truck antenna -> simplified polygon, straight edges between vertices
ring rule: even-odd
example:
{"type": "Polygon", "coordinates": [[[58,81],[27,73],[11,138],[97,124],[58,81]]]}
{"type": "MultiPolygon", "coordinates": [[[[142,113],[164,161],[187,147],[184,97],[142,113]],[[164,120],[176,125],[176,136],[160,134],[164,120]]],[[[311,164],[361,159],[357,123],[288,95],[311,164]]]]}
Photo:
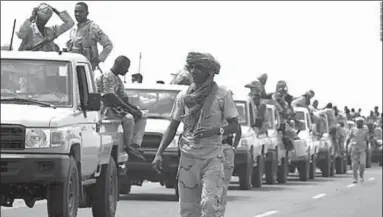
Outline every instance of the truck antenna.
{"type": "Polygon", "coordinates": [[[11,38],[9,49],[11,51],[12,51],[14,34],[15,30],[16,23],[16,19],[14,19],[13,26],[13,28],[11,38]]]}

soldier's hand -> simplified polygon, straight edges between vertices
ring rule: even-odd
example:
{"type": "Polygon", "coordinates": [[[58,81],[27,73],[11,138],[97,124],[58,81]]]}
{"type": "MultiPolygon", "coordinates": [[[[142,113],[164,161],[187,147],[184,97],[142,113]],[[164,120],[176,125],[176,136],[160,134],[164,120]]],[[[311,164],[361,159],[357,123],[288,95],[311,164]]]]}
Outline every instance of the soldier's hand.
{"type": "Polygon", "coordinates": [[[157,154],[156,155],[152,163],[152,166],[155,171],[160,174],[161,174],[162,166],[162,156],[157,154]]]}
{"type": "Polygon", "coordinates": [[[38,7],[34,7],[36,8],[33,8],[32,15],[31,13],[30,21],[34,20],[37,16],[38,7]]]}

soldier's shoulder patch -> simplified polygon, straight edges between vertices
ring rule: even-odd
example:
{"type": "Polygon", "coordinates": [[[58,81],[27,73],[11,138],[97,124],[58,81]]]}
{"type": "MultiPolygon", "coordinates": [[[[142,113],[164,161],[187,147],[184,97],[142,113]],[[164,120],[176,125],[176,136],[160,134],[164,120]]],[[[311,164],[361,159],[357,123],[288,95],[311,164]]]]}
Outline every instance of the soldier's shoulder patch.
{"type": "Polygon", "coordinates": [[[96,24],[93,22],[91,25],[91,31],[95,33],[97,35],[103,35],[104,33],[100,27],[100,26],[96,24]]]}

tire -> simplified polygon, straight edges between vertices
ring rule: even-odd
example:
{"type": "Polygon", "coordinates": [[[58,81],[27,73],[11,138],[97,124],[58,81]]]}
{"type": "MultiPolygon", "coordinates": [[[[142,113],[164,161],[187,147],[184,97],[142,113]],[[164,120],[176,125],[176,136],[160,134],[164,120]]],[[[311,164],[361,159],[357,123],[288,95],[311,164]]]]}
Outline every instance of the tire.
{"type": "Polygon", "coordinates": [[[285,184],[287,181],[288,174],[289,168],[287,156],[286,155],[283,159],[282,157],[282,162],[281,166],[278,166],[277,179],[278,183],[281,184],[285,184]]]}
{"type": "Polygon", "coordinates": [[[330,153],[327,153],[326,157],[325,158],[322,162],[322,176],[325,177],[330,177],[331,166],[331,162],[330,153]]]}
{"type": "Polygon", "coordinates": [[[100,177],[97,178],[96,183],[93,190],[94,194],[92,204],[92,209],[93,217],[115,217],[117,207],[118,195],[118,177],[116,164],[114,159],[111,156],[107,165],[103,165],[100,177]]]}
{"type": "Polygon", "coordinates": [[[250,152],[247,156],[246,164],[242,166],[239,176],[239,181],[240,189],[243,190],[247,190],[251,189],[252,175],[253,164],[252,155],[250,152]]]}
{"type": "Polygon", "coordinates": [[[169,181],[169,180],[165,182],[165,187],[169,189],[171,188],[175,188],[176,185],[175,178],[170,178],[171,181],[169,181]]]}
{"type": "Polygon", "coordinates": [[[266,154],[267,161],[265,163],[265,169],[266,183],[269,184],[274,184],[276,183],[276,179],[278,166],[277,164],[278,164],[277,156],[276,152],[272,151],[266,154]]]}
{"type": "Polygon", "coordinates": [[[69,167],[68,176],[63,183],[53,184],[49,186],[47,197],[47,209],[49,217],[76,217],[79,206],[80,179],[78,171],[77,164],[73,157],[71,157],[69,167]]]}
{"type": "Polygon", "coordinates": [[[264,164],[264,160],[263,155],[261,155],[257,157],[257,166],[253,168],[252,181],[252,183],[253,187],[257,188],[261,188],[263,183],[264,164]]]}
{"type": "Polygon", "coordinates": [[[298,164],[299,180],[302,181],[307,181],[309,178],[310,161],[308,160],[304,160],[306,161],[300,161],[298,164]]]}
{"type": "Polygon", "coordinates": [[[131,190],[131,186],[132,186],[129,179],[127,175],[126,175],[119,177],[119,193],[122,194],[129,194],[131,190]]]}
{"type": "Polygon", "coordinates": [[[333,177],[335,174],[335,157],[333,156],[329,159],[331,159],[330,168],[330,177],[333,177]]]}
{"type": "Polygon", "coordinates": [[[336,174],[343,174],[344,172],[343,173],[344,167],[344,163],[343,158],[341,155],[340,157],[336,157],[335,160],[335,168],[336,174]]]}
{"type": "Polygon", "coordinates": [[[316,159],[317,161],[316,156],[315,154],[313,155],[312,155],[310,164],[309,179],[310,179],[314,180],[316,177],[316,159]]]}
{"type": "Polygon", "coordinates": [[[382,160],[383,156],[380,156],[379,161],[379,166],[382,166],[383,162],[383,158],[382,160]]]}
{"type": "Polygon", "coordinates": [[[344,156],[343,159],[343,174],[347,174],[348,169],[347,160],[347,156],[344,156]]]}

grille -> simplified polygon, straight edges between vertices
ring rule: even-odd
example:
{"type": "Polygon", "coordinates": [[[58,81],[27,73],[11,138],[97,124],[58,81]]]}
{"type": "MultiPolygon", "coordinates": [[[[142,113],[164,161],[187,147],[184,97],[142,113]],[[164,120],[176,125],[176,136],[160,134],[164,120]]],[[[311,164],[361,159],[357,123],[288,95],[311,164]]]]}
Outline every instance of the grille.
{"type": "Polygon", "coordinates": [[[20,150],[25,149],[25,127],[18,125],[1,125],[0,130],[0,139],[1,149],[7,149],[20,150]]]}
{"type": "Polygon", "coordinates": [[[150,148],[157,149],[159,146],[162,139],[162,134],[146,133],[145,133],[143,138],[142,147],[143,148],[150,148]]]}

